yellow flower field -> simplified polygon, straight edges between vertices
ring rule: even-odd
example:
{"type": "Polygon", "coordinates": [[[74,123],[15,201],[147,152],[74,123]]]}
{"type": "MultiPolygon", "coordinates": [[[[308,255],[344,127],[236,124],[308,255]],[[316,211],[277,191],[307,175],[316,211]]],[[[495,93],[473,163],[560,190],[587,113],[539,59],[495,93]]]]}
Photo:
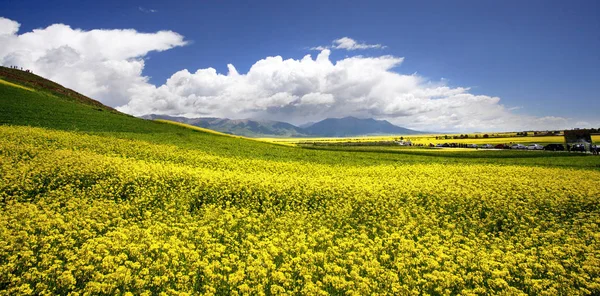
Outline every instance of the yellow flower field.
{"type": "MultiPolygon", "coordinates": [[[[0,126],[0,295],[320,295],[470,295],[493,294],[516,295],[588,295],[600,293],[600,170],[485,162],[453,162],[420,160],[413,162],[344,161],[339,164],[296,159],[229,156],[179,146],[28,127],[0,126]]],[[[322,157],[337,157],[334,151],[315,151],[322,157]]],[[[305,153],[303,149],[283,147],[294,153],[305,153]]],[[[359,152],[349,152],[339,157],[349,158],[359,152]]],[[[244,139],[234,149],[244,149],[244,139]]]]}

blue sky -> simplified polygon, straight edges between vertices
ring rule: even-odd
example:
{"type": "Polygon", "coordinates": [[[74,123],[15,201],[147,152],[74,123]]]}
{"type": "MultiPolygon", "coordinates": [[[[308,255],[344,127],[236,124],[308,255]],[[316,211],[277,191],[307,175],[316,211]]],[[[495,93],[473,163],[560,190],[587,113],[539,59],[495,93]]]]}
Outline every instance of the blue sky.
{"type": "Polygon", "coordinates": [[[188,43],[165,51],[149,51],[144,57],[143,75],[149,77],[149,83],[159,86],[175,73],[183,69],[193,73],[198,69],[211,67],[224,74],[228,72],[227,64],[233,64],[239,73],[245,73],[259,60],[272,56],[298,60],[308,54],[315,58],[319,51],[311,51],[309,47],[330,45],[333,40],[346,36],[363,43],[382,44],[385,48],[356,51],[332,50],[330,56],[332,62],[353,56],[374,57],[388,55],[405,58],[393,71],[408,75],[415,73],[420,77],[437,83],[443,78],[448,87],[468,87],[470,94],[502,98],[500,103],[513,113],[541,117],[555,116],[595,124],[599,122],[600,98],[600,1],[287,1],[62,1],[58,4],[53,1],[4,0],[0,4],[0,16],[20,23],[19,34],[58,23],[87,31],[95,29],[134,29],[138,32],[153,32],[170,30],[183,36],[188,43]]]}

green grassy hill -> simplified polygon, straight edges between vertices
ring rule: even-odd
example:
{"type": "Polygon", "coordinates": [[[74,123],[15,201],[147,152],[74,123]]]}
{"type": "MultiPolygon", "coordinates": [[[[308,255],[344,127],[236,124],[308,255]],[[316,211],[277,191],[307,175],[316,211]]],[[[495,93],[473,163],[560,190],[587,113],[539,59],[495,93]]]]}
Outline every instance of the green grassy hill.
{"type": "Polygon", "coordinates": [[[236,137],[221,136],[159,121],[145,120],[121,113],[100,103],[33,74],[18,70],[0,67],[0,79],[9,83],[0,83],[0,124],[11,125],[20,125],[86,133],[128,139],[146,140],[155,143],[170,144],[190,148],[209,151],[218,154],[241,154],[263,156],[276,155],[288,149],[279,145],[270,144],[261,142],[240,140],[236,137]],[[14,85],[19,85],[35,90],[31,91],[14,85]],[[263,149],[271,151],[264,153],[260,153],[263,149]]]}
{"type": "Polygon", "coordinates": [[[54,129],[90,132],[122,132],[145,133],[164,133],[174,131],[173,127],[163,124],[140,119],[124,114],[62,86],[33,74],[18,70],[0,67],[0,79],[14,84],[21,85],[34,90],[30,91],[0,83],[0,95],[3,112],[0,116],[0,124],[27,125],[54,129]]]}
{"type": "Polygon", "coordinates": [[[69,131],[127,139],[141,140],[153,143],[175,145],[183,149],[199,150],[219,155],[289,161],[307,161],[317,163],[375,165],[385,163],[453,162],[476,163],[513,164],[540,166],[580,167],[600,169],[600,162],[577,154],[525,153],[518,151],[506,151],[482,153],[465,151],[443,154],[410,150],[396,150],[392,151],[380,150],[357,153],[356,149],[338,149],[342,151],[318,151],[310,149],[302,149],[243,139],[236,137],[219,136],[163,122],[140,119],[117,111],[98,102],[36,75],[19,70],[0,67],[0,80],[33,89],[34,91],[0,83],[0,124],[13,125],[21,125],[69,131]]]}
{"type": "Polygon", "coordinates": [[[54,82],[29,72],[0,66],[0,79],[8,82],[17,84],[32,89],[45,92],[62,98],[63,99],[99,108],[99,109],[116,112],[113,108],[108,107],[97,101],[87,97],[72,90],[64,87],[54,82]]]}
{"type": "Polygon", "coordinates": [[[0,79],[0,156],[0,295],[383,295],[470,295],[491,294],[514,295],[600,295],[600,157],[573,154],[518,151],[471,151],[441,152],[430,150],[343,149],[319,150],[277,145],[164,122],[147,121],[122,114],[32,74],[2,69],[0,79]]]}

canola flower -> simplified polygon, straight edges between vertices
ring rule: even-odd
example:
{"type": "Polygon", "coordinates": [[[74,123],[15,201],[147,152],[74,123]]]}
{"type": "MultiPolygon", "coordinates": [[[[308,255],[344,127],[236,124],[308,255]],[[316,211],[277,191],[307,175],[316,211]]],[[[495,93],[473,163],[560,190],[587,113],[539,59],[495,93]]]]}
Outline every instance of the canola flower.
{"type": "MultiPolygon", "coordinates": [[[[382,141],[397,141],[401,138],[405,140],[409,141],[413,144],[422,144],[422,145],[451,143],[468,144],[475,144],[479,145],[488,144],[494,145],[501,144],[515,144],[519,143],[523,144],[546,143],[564,143],[564,136],[516,136],[515,133],[501,133],[496,136],[485,138],[482,136],[485,134],[471,134],[466,138],[462,138],[454,139],[455,134],[443,135],[445,134],[429,135],[425,134],[409,135],[381,136],[342,137],[336,138],[257,138],[262,141],[281,144],[294,145],[332,144],[355,143],[374,143],[382,141]],[[448,136],[447,140],[444,136],[448,136]]],[[[600,142],[600,135],[592,135],[592,143],[600,142]]]]}
{"type": "Polygon", "coordinates": [[[307,162],[228,157],[166,145],[26,127],[0,126],[0,295],[298,295],[456,295],[505,294],[516,295],[590,295],[600,293],[600,175],[598,171],[512,165],[441,163],[331,165],[307,162]]]}

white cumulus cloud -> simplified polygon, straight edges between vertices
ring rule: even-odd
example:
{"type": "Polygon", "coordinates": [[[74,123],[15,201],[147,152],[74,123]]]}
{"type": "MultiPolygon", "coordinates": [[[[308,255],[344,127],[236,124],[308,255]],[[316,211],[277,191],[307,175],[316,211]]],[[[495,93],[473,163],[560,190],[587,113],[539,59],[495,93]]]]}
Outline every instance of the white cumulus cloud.
{"type": "Polygon", "coordinates": [[[6,18],[0,17],[0,36],[5,35],[11,35],[17,33],[19,29],[20,25],[19,23],[12,20],[6,18]]]}

